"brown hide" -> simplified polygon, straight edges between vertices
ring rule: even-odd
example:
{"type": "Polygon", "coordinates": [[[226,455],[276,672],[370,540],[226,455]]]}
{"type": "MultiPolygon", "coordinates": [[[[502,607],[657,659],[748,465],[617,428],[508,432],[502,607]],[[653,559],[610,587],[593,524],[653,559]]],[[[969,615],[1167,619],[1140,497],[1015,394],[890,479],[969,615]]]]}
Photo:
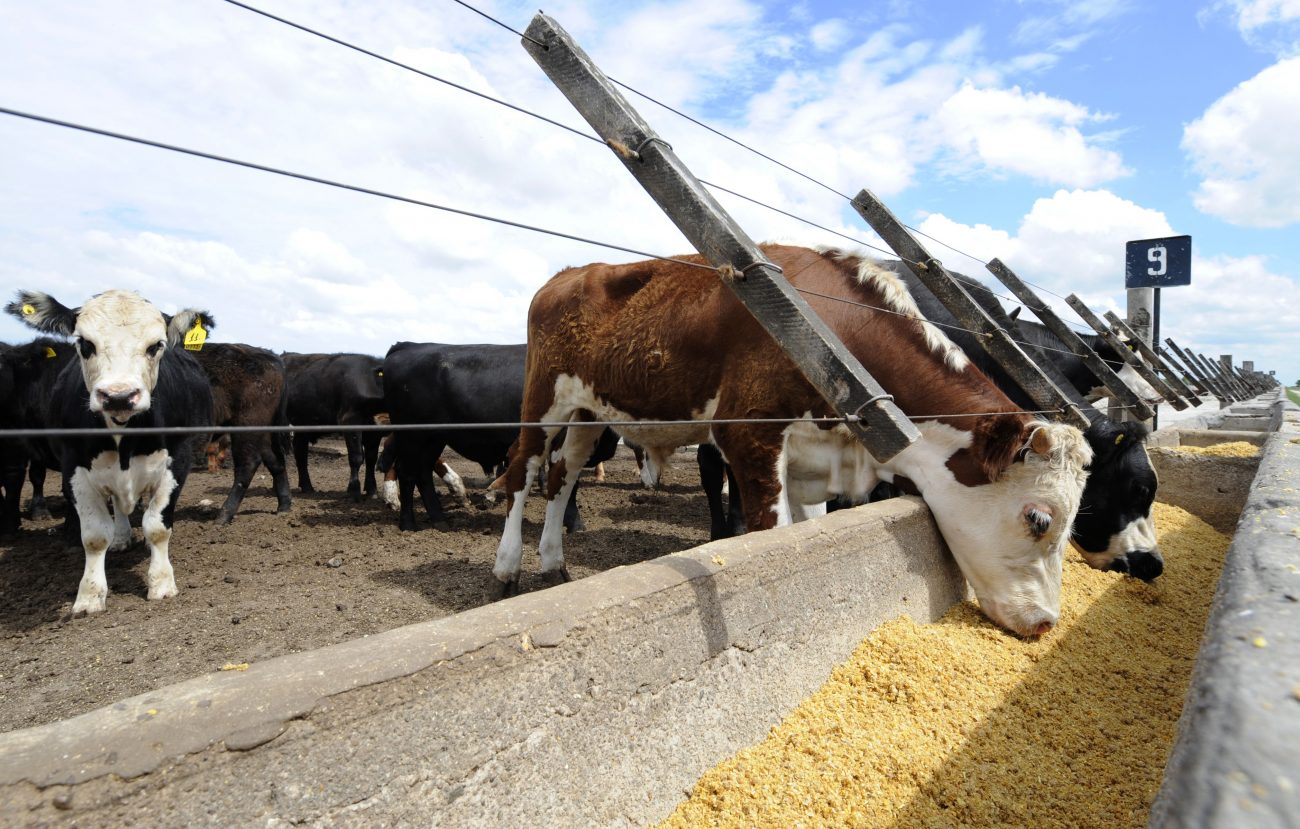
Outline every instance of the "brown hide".
{"type": "MultiPolygon", "coordinates": [[[[522,416],[524,422],[569,417],[570,411],[552,411],[557,376],[579,377],[603,402],[639,419],[681,419],[696,416],[716,396],[718,419],[823,416],[835,414],[713,270],[670,261],[654,260],[623,265],[598,264],[561,271],[539,290],[530,308],[526,380],[522,416]]],[[[858,259],[796,247],[763,245],[764,252],[798,289],[852,300],[857,306],[804,294],[812,307],[908,415],[923,415],[976,434],[972,448],[953,460],[958,479],[972,485],[995,479],[1024,444],[1031,420],[972,365],[954,372],[927,341],[919,323],[899,314],[860,306],[888,307],[881,292],[857,280],[858,259]],[[976,412],[1016,412],[1010,417],[943,417],[976,412]]],[[[736,472],[750,529],[768,528],[775,523],[774,505],[780,489],[775,469],[785,424],[718,424],[712,436],[736,472]]],[[[541,456],[544,443],[542,429],[523,429],[507,475],[508,492],[522,491],[526,459],[541,456]]],[[[703,265],[699,256],[678,257],[703,265]]]]}

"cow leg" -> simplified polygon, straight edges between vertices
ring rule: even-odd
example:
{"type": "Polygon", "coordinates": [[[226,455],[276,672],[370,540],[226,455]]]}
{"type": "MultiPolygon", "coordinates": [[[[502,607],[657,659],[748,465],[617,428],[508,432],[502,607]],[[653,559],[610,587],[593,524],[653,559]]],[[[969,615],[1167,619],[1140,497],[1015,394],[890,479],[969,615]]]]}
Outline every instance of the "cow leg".
{"type": "MultiPolygon", "coordinates": [[[[722,500],[722,485],[726,465],[719,450],[710,444],[700,443],[697,449],[697,464],[700,472],[701,484],[706,496],[710,518],[710,540],[732,537],[733,532],[724,515],[722,500]]],[[[729,492],[735,493],[734,484],[729,492]]]]}
{"type": "Polygon", "coordinates": [[[440,456],[434,464],[434,471],[446,484],[450,491],[459,501],[464,502],[467,497],[466,489],[461,478],[440,456]]]}
{"type": "Polygon", "coordinates": [[[170,470],[163,468],[157,485],[150,494],[142,520],[142,529],[150,551],[150,564],[147,572],[148,600],[156,600],[173,597],[177,592],[173,569],[169,559],[169,544],[172,531],[175,504],[179,496],[185,473],[179,471],[175,477],[170,470]]]}
{"type": "Polygon", "coordinates": [[[495,598],[504,598],[517,593],[522,556],[522,524],[526,498],[541,465],[548,438],[541,428],[521,428],[519,440],[510,458],[506,472],[504,485],[507,495],[507,514],[492,573],[497,581],[495,598]]]}
{"type": "Polygon", "coordinates": [[[258,442],[261,459],[263,463],[272,476],[273,486],[277,499],[277,513],[289,512],[293,503],[287,474],[286,461],[283,444],[278,435],[263,435],[258,437],[258,442]]]}
{"type": "MultiPolygon", "coordinates": [[[[583,465],[591,455],[604,427],[580,428],[572,425],[567,430],[563,445],[557,452],[552,454],[552,462],[548,474],[546,515],[539,547],[543,573],[557,573],[560,579],[568,581],[569,577],[564,565],[562,540],[566,514],[571,496],[575,494],[577,484],[583,465]]],[[[580,414],[585,421],[592,417],[584,412],[580,414]]]]}
{"type": "Polygon", "coordinates": [[[252,480],[260,461],[257,443],[260,437],[253,435],[236,434],[232,436],[230,453],[233,459],[233,485],[216,519],[217,525],[227,525],[233,520],[252,480]]]}
{"type": "Polygon", "coordinates": [[[105,569],[106,554],[114,531],[114,517],[110,514],[106,498],[95,492],[89,481],[89,471],[84,468],[77,468],[69,487],[74,496],[79,523],[82,546],[85,554],[85,565],[72,610],[73,615],[100,613],[105,610],[108,590],[105,569]]]}
{"type": "Polygon", "coordinates": [[[293,438],[293,448],[298,477],[298,486],[300,493],[310,493],[314,491],[308,472],[308,459],[309,437],[305,434],[294,433],[293,438]]]}
{"type": "Polygon", "coordinates": [[[580,486],[580,480],[576,480],[570,492],[563,514],[563,528],[569,533],[586,531],[585,525],[578,510],[577,493],[580,486]]]}
{"type": "Polygon", "coordinates": [[[433,483],[434,465],[444,446],[440,444],[427,445],[419,455],[419,460],[415,473],[415,484],[418,486],[423,504],[431,522],[436,529],[447,531],[450,527],[441,505],[440,497],[433,483]]]}
{"type": "Polygon", "coordinates": [[[30,516],[33,520],[47,520],[51,517],[44,493],[44,488],[47,471],[45,466],[34,459],[30,461],[28,472],[28,479],[32,489],[32,494],[29,506],[30,516]]]}
{"type": "MultiPolygon", "coordinates": [[[[3,494],[3,498],[0,502],[0,534],[16,533],[20,527],[21,493],[24,477],[26,462],[19,462],[11,457],[6,459],[0,473],[0,490],[3,494]]],[[[5,451],[5,447],[0,447],[0,451],[5,451]]]]}
{"type": "Polygon", "coordinates": [[[62,533],[65,545],[69,548],[85,547],[80,537],[82,533],[80,516],[77,507],[76,495],[73,489],[72,482],[77,467],[69,465],[65,462],[62,466],[62,482],[61,489],[67,506],[62,529],[62,533]]]}
{"type": "MultiPolygon", "coordinates": [[[[744,513],[746,526],[750,532],[790,524],[791,520],[785,492],[785,477],[782,427],[778,424],[721,424],[714,429],[715,441],[731,465],[735,478],[735,485],[731,490],[731,498],[739,495],[744,513]]],[[[717,418],[735,417],[740,415],[725,415],[719,411],[717,418]]]]}
{"type": "Polygon", "coordinates": [[[365,459],[364,451],[362,445],[361,434],[356,432],[349,432],[344,434],[345,444],[347,451],[349,470],[349,481],[347,485],[347,493],[353,502],[359,502],[361,498],[361,492],[360,471],[365,459]]]}
{"type": "Polygon", "coordinates": [[[129,503],[115,492],[112,499],[114,529],[112,541],[109,547],[110,551],[118,552],[126,549],[130,546],[132,538],[130,516],[134,509],[135,503],[129,503]]]}
{"type": "Polygon", "coordinates": [[[377,491],[375,471],[379,453],[379,448],[382,435],[377,432],[367,432],[362,435],[362,442],[364,453],[365,474],[364,481],[364,495],[369,496],[375,495],[377,491]]]}

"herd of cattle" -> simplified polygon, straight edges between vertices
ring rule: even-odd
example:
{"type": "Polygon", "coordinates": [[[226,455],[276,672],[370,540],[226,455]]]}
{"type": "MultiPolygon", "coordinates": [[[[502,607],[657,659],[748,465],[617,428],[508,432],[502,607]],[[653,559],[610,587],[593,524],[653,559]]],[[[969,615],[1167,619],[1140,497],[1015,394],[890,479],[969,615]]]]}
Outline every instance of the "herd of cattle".
{"type": "MultiPolygon", "coordinates": [[[[1043,635],[1058,619],[1063,552],[1068,541],[1094,566],[1153,580],[1163,569],[1149,515],[1157,487],[1140,424],[1115,422],[1085,405],[1093,424],[1085,431],[1035,418],[1028,397],[904,268],[841,251],[764,245],[768,255],[903,411],[914,418],[922,438],[886,463],[877,462],[843,426],[817,420],[835,414],[726,286],[696,257],[565,269],[540,288],[528,312],[528,345],[451,345],[398,342],[383,359],[358,354],[277,354],[255,346],[202,342],[214,323],[208,312],[188,309],[169,317],[132,291],[106,291],[73,309],[40,292],[21,292],[5,310],[45,335],[22,345],[0,345],[0,429],[83,429],[81,435],[0,439],[0,533],[17,530],[24,475],[32,485],[31,515],[45,518],[44,470],[62,473],[66,538],[84,547],[85,566],[73,614],[100,612],[106,605],[105,555],[130,543],[130,514],[143,505],[141,528],[150,552],[148,597],[157,600],[177,593],[168,551],[175,506],[195,454],[209,435],[139,433],[147,427],[328,426],[429,424],[430,429],[396,429],[381,441],[381,432],[345,432],[352,498],[376,493],[376,463],[396,477],[401,530],[416,529],[415,492],[436,527],[445,520],[433,477],[461,485],[440,457],[448,447],[489,472],[505,470],[493,486],[506,492],[506,516],[493,573],[503,597],[519,589],[524,501],[540,476],[547,508],[539,545],[543,574],[566,581],[562,532],[581,530],[575,495],[580,470],[612,456],[620,437],[643,453],[648,484],[676,448],[696,444],[714,537],[784,525],[893,491],[923,496],[986,615],[1019,635],[1043,635]],[[729,507],[722,500],[723,479],[730,481],[729,507]]],[[[280,512],[291,509],[287,434],[235,431],[228,436],[234,482],[216,520],[231,521],[260,463],[270,471],[280,512]]],[[[1099,380],[1041,326],[1017,319],[1016,339],[1050,346],[1053,378],[1079,401],[1098,394],[1099,380]]],[[[307,448],[321,433],[296,431],[291,440],[300,491],[311,492],[307,448]]],[[[1094,349],[1132,382],[1120,358],[1095,341],[1094,349]]],[[[998,302],[984,291],[971,290],[980,303],[998,302]]],[[[1144,383],[1130,382],[1147,399],[1155,396],[1144,383]]]]}

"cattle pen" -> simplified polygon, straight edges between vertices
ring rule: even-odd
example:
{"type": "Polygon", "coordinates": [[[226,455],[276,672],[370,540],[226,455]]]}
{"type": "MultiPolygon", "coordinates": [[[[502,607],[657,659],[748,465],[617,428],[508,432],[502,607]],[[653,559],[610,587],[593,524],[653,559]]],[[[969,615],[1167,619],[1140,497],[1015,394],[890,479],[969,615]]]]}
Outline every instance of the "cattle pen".
{"type": "MultiPolygon", "coordinates": [[[[965,596],[962,581],[922,501],[908,498],[876,503],[777,530],[711,543],[447,617],[167,685],[74,717],[0,735],[0,811],[12,825],[282,825],[645,825],[666,817],[708,767],[765,735],[879,624],[905,613],[918,622],[934,620],[965,596]]],[[[1152,455],[1162,477],[1161,498],[1235,534],[1151,826],[1201,826],[1280,825],[1297,812],[1291,767],[1277,764],[1293,750],[1299,729],[1294,524],[1300,463],[1300,412],[1273,392],[1214,416],[1207,429],[1165,429],[1154,433],[1152,455]],[[1168,448],[1243,439],[1263,446],[1258,472],[1234,459],[1170,454],[1168,448]]],[[[1127,701],[1177,707],[1180,699],[1127,701]]]]}

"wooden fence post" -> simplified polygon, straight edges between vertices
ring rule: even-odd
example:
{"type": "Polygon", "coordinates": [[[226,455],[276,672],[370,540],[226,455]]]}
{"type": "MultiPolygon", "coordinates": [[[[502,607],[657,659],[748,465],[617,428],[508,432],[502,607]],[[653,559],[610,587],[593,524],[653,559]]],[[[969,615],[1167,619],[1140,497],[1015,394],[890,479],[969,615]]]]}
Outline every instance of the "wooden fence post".
{"type": "Polygon", "coordinates": [[[919,431],[827,326],[703,186],[615,88],[593,61],[554,20],[539,12],[531,22],[521,44],[687,238],[715,268],[732,267],[739,277],[725,282],[776,341],[823,398],[847,421],[848,427],[878,461],[887,461],[919,438],[919,431]]]}
{"type": "Polygon", "coordinates": [[[1110,311],[1105,311],[1106,321],[1110,322],[1116,333],[1128,336],[1141,354],[1151,365],[1153,370],[1157,370],[1168,379],[1169,385],[1194,406],[1201,402],[1196,395],[1182,380],[1176,371],[1172,370],[1146,340],[1141,337],[1129,324],[1110,311]]]}
{"type": "Polygon", "coordinates": [[[1235,398],[1230,392],[1211,372],[1207,372],[1205,369],[1189,350],[1185,350],[1170,338],[1166,338],[1166,342],[1174,353],[1179,356],[1198,378],[1209,387],[1212,394],[1222,403],[1230,402],[1235,398]]]}
{"type": "Polygon", "coordinates": [[[1097,317],[1075,294],[1071,294],[1065,300],[1079,315],[1085,321],[1115,349],[1121,357],[1136,371],[1171,405],[1178,410],[1186,409],[1188,404],[1162,380],[1097,317]]]}
{"type": "MultiPolygon", "coordinates": [[[[1181,372],[1195,387],[1199,397],[1204,398],[1212,396],[1217,397],[1211,387],[1199,372],[1194,370],[1180,355],[1175,354],[1172,348],[1167,350],[1156,344],[1156,351],[1177,371],[1181,372]]],[[[1171,342],[1167,337],[1166,342],[1171,342]]]]}
{"type": "Polygon", "coordinates": [[[989,315],[944,268],[903,226],[887,207],[864,188],[853,200],[852,207],[900,257],[907,266],[954,315],[960,324],[980,336],[982,345],[991,357],[999,362],[1021,389],[1032,398],[1041,409],[1060,413],[1060,419],[1084,429],[1090,427],[1090,422],[1080,409],[1064,395],[1014,341],[1006,330],[991,319],[989,315]]]}
{"type": "Polygon", "coordinates": [[[1111,368],[1071,329],[1008,267],[995,257],[986,266],[1031,312],[1077,356],[1081,358],[1089,368],[1101,381],[1123,408],[1131,412],[1140,420],[1149,420],[1154,414],[1154,410],[1135,394],[1111,368]]]}

